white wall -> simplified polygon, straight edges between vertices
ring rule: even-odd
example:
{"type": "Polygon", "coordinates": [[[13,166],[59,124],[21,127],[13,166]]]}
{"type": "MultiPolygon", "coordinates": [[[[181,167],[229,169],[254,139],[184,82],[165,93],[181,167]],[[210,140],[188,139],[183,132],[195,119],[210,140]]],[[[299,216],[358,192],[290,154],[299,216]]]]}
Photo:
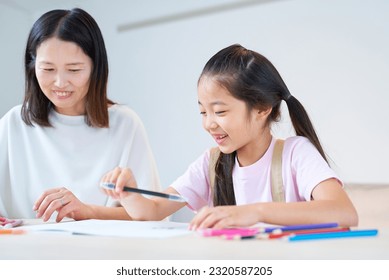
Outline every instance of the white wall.
{"type": "MultiPolygon", "coordinates": [[[[216,51],[232,43],[238,43],[261,52],[275,64],[292,92],[306,107],[329,155],[334,161],[334,166],[346,182],[373,183],[389,183],[389,174],[386,170],[386,161],[389,157],[389,149],[385,147],[389,140],[389,127],[386,123],[389,118],[389,83],[384,82],[389,75],[388,1],[312,0],[277,1],[195,18],[124,32],[113,32],[118,25],[175,13],[194,7],[194,1],[175,0],[153,5],[146,5],[140,0],[138,5],[122,4],[121,9],[102,13],[100,21],[105,27],[110,26],[104,33],[110,36],[107,44],[110,51],[111,67],[111,92],[116,100],[129,104],[140,114],[147,127],[158,162],[163,183],[167,185],[186,169],[187,165],[209,146],[214,144],[202,129],[197,107],[196,82],[204,64],[216,51]]],[[[98,16],[101,9],[97,7],[93,12],[98,16]]],[[[224,1],[215,1],[216,5],[224,1]]],[[[202,1],[208,4],[213,1],[202,1]]]]}
{"type": "MultiPolygon", "coordinates": [[[[389,85],[386,81],[389,74],[389,23],[388,18],[389,2],[384,0],[363,1],[359,0],[303,0],[273,1],[232,10],[121,32],[116,29],[121,25],[235,1],[183,1],[179,0],[95,1],[84,0],[79,6],[88,10],[96,19],[104,34],[110,59],[110,95],[113,100],[130,105],[142,118],[148,132],[160,172],[162,182],[165,187],[186,170],[187,166],[209,146],[215,145],[201,127],[201,121],[197,106],[196,83],[203,66],[212,55],[222,48],[237,42],[267,56],[277,67],[292,93],[304,104],[310,115],[327,152],[334,162],[333,166],[344,180],[351,183],[388,183],[387,161],[389,157],[389,131],[387,121],[389,117],[389,85]]],[[[18,73],[21,60],[20,45],[24,45],[26,32],[12,34],[10,23],[15,17],[0,12],[2,23],[6,15],[6,25],[1,24],[0,35],[11,34],[13,48],[5,49],[1,40],[0,60],[4,62],[0,78],[2,83],[0,114],[4,114],[21,96],[22,73],[18,73]],[[8,73],[8,65],[13,65],[12,74],[8,73]]],[[[287,117],[275,134],[285,137],[291,133],[287,117]]],[[[44,10],[36,10],[32,16],[35,20],[44,10]]]]}
{"type": "Polygon", "coordinates": [[[29,15],[24,11],[17,10],[4,5],[0,4],[0,62],[1,60],[0,69],[0,117],[4,115],[9,109],[23,100],[24,78],[23,65],[25,45],[30,26],[29,15]]]}

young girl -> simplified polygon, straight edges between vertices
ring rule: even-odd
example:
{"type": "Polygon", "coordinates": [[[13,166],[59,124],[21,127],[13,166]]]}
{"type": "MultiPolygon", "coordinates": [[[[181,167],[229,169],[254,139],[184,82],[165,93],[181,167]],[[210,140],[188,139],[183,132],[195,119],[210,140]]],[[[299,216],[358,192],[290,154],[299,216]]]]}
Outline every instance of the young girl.
{"type": "Polygon", "coordinates": [[[107,194],[119,200],[133,220],[159,220],[165,218],[186,205],[198,212],[189,225],[193,229],[250,226],[259,222],[282,225],[310,223],[336,222],[343,226],[356,226],[358,222],[356,210],[342,187],[341,181],[327,163],[325,154],[305,109],[297,99],[291,95],[275,67],[262,55],[238,45],[233,45],[220,51],[207,62],[198,82],[198,102],[203,121],[203,127],[214,139],[220,151],[214,170],[215,174],[215,182],[210,176],[210,150],[201,155],[165,192],[172,194],[179,194],[185,198],[186,202],[174,202],[161,198],[148,199],[139,194],[123,192],[124,185],[135,187],[137,183],[130,169],[117,168],[105,175],[101,181],[117,184],[115,190],[104,190],[107,194]],[[273,201],[272,195],[271,166],[273,151],[276,141],[271,133],[271,124],[280,118],[280,106],[282,101],[286,102],[296,135],[285,140],[282,155],[282,183],[284,191],[284,198],[281,202],[273,201]]]}

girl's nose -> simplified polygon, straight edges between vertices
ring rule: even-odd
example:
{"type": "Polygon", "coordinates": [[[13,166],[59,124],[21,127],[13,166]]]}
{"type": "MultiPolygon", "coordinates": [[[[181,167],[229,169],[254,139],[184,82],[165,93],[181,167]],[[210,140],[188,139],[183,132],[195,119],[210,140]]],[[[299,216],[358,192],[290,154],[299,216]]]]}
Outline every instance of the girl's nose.
{"type": "Polygon", "coordinates": [[[217,124],[213,118],[209,116],[207,116],[205,120],[204,127],[208,130],[217,128],[218,125],[217,124]]]}

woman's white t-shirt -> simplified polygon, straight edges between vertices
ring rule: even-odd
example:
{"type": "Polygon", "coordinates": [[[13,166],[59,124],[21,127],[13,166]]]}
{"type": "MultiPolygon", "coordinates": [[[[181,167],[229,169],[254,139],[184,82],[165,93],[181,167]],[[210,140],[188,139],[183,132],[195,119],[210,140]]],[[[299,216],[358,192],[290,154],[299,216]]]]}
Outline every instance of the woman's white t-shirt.
{"type": "Polygon", "coordinates": [[[156,191],[160,188],[159,177],[154,159],[143,124],[134,111],[123,105],[114,105],[109,108],[109,128],[92,128],[85,123],[84,116],[72,116],[62,115],[52,110],[48,118],[53,127],[43,127],[38,125],[28,126],[21,119],[21,105],[10,110],[0,121],[0,215],[12,218],[35,218],[35,214],[32,208],[34,203],[45,190],[57,187],[66,187],[75,194],[78,199],[85,203],[110,206],[113,202],[99,189],[99,183],[102,176],[109,171],[118,166],[131,168],[140,186],[149,186],[156,191]]]}

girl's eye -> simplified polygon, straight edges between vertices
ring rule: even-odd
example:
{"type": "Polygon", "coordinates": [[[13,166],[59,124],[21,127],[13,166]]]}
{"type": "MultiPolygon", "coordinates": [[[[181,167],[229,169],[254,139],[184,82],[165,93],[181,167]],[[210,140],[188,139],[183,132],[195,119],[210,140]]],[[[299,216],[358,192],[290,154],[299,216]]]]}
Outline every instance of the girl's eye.
{"type": "Polygon", "coordinates": [[[206,115],[206,112],[202,111],[199,113],[202,115],[206,115]]]}
{"type": "Polygon", "coordinates": [[[80,71],[80,69],[69,69],[70,72],[76,72],[80,71]]]}
{"type": "Polygon", "coordinates": [[[225,113],[227,111],[216,111],[215,114],[217,115],[221,115],[225,113]]]}
{"type": "Polygon", "coordinates": [[[42,68],[42,70],[46,72],[51,72],[55,70],[52,68],[42,68]]]}

